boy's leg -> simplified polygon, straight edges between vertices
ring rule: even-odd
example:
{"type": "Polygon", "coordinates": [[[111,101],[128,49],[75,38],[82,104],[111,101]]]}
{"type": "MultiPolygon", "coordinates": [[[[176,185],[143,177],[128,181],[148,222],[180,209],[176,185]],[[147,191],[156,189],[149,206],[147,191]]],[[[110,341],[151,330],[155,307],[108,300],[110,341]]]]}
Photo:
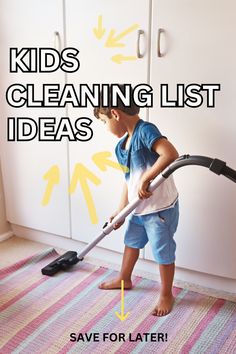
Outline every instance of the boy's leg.
{"type": "Polygon", "coordinates": [[[160,264],[159,266],[161,281],[161,290],[157,305],[151,314],[159,316],[164,316],[168,314],[171,310],[174,303],[174,298],[172,293],[173,279],[174,279],[175,265],[174,263],[170,264],[160,264]]]}
{"type": "Polygon", "coordinates": [[[175,269],[175,254],[176,244],[174,238],[174,234],[177,228],[179,215],[178,202],[176,202],[175,206],[157,213],[144,216],[145,227],[151,245],[154,258],[159,264],[161,283],[161,289],[159,299],[157,305],[153,311],[153,315],[162,316],[168,314],[171,310],[174,302],[174,298],[172,294],[172,288],[175,269]]]}
{"type": "Polygon", "coordinates": [[[117,278],[113,279],[110,281],[101,283],[99,286],[100,289],[104,289],[106,290],[113,289],[117,289],[121,288],[121,280],[124,280],[124,289],[128,289],[132,288],[131,275],[136,262],[139,256],[139,249],[135,248],[131,248],[127,246],[125,246],[121,269],[120,273],[117,278]]]}

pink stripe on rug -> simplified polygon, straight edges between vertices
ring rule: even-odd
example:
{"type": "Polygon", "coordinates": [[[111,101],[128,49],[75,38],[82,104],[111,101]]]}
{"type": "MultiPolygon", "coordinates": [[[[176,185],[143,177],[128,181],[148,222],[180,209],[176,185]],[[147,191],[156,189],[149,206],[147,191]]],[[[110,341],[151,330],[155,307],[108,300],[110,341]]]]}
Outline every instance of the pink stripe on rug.
{"type": "MultiPolygon", "coordinates": [[[[33,283],[38,281],[43,278],[42,275],[38,268],[33,263],[33,265],[24,270],[24,272],[16,275],[17,276],[12,277],[6,281],[0,281],[0,293],[2,290],[5,294],[5,298],[7,297],[11,298],[14,297],[14,294],[18,294],[20,290],[24,291],[24,289],[29,288],[33,283]],[[19,284],[19,280],[20,278],[20,282],[19,284]]],[[[6,298],[5,301],[3,296],[2,301],[6,302],[6,298]]],[[[45,280],[46,278],[47,277],[43,277],[45,280]]]]}
{"type": "Polygon", "coordinates": [[[14,297],[9,301],[5,303],[1,306],[0,307],[0,312],[5,310],[6,309],[10,306],[12,305],[19,300],[28,293],[39,286],[40,285],[48,279],[45,278],[41,278],[36,282],[32,284],[32,285],[25,289],[21,292],[20,292],[14,297]]]}
{"type": "MultiPolygon", "coordinates": [[[[31,332],[31,334],[44,322],[48,320],[52,314],[56,312],[78,294],[78,291],[81,291],[86,288],[89,284],[93,282],[95,278],[102,275],[107,270],[100,268],[87,277],[84,281],[79,284],[70,292],[65,295],[56,302],[45,311],[40,314],[39,316],[29,323],[19,331],[18,331],[14,337],[14,344],[11,340],[7,342],[1,350],[3,352],[8,349],[9,345],[11,350],[16,349],[21,342],[27,337],[25,334],[31,332]]],[[[50,278],[47,279],[50,281],[50,278]]]]}
{"type": "Polygon", "coordinates": [[[44,261],[48,258],[50,258],[55,255],[55,257],[58,256],[57,252],[53,249],[52,249],[44,251],[40,256],[40,254],[36,254],[21,260],[10,266],[6,267],[0,269],[0,280],[4,278],[9,274],[13,274],[13,276],[15,272],[20,269],[27,265],[31,264],[38,256],[40,260],[44,260],[44,261]]]}
{"type": "MultiPolygon", "coordinates": [[[[157,333],[156,327],[158,327],[158,332],[163,333],[168,333],[168,341],[164,342],[155,343],[154,345],[158,346],[158,350],[161,350],[162,354],[164,350],[169,344],[170,340],[176,336],[180,329],[186,321],[193,311],[193,307],[186,305],[190,302],[195,303],[199,301],[199,294],[191,292],[187,292],[185,296],[177,304],[175,309],[168,315],[164,317],[153,316],[151,315],[141,322],[132,334],[134,338],[138,333],[157,333]],[[160,319],[164,322],[160,325],[158,324],[160,319]]],[[[144,343],[134,342],[124,342],[120,348],[121,353],[131,353],[133,349],[139,350],[140,345],[140,353],[144,343]]],[[[178,296],[183,290],[175,287],[175,293],[176,301],[178,301],[178,296]]],[[[146,343],[145,347],[145,351],[150,350],[149,346],[152,343],[146,343]]]]}
{"type": "Polygon", "coordinates": [[[196,328],[194,332],[187,342],[186,342],[181,351],[181,354],[188,354],[190,350],[194,345],[197,341],[207,326],[217,314],[222,306],[223,306],[225,302],[226,301],[222,299],[218,299],[210,309],[208,312],[196,328]]]}
{"type": "MultiPolygon", "coordinates": [[[[135,309],[125,321],[126,322],[121,322],[115,315],[115,308],[112,309],[110,314],[108,310],[106,315],[92,327],[90,328],[90,332],[99,332],[101,326],[105,332],[111,332],[111,331],[116,333],[125,332],[127,327],[133,330],[137,327],[140,321],[135,314],[141,314],[141,319],[143,316],[143,305],[144,299],[140,299],[140,297],[136,294],[142,290],[146,291],[145,302],[147,309],[150,305],[150,298],[152,301],[152,295],[156,296],[160,288],[157,282],[137,277],[134,277],[133,282],[134,288],[130,290],[125,293],[125,304],[128,312],[130,308],[135,309]],[[107,326],[102,326],[102,322],[107,322],[107,326]]],[[[103,352],[109,352],[111,343],[105,342],[99,344],[95,342],[93,343],[86,343],[82,346],[83,351],[90,350],[91,352],[95,352],[102,346],[103,352]]],[[[118,346],[117,343],[114,344],[116,352],[118,350],[118,346]]],[[[150,317],[151,308],[146,318],[146,319],[150,317]]],[[[74,350],[81,350],[75,346],[74,350]]],[[[119,346],[123,345],[119,342],[119,346]]]]}
{"type": "MultiPolygon", "coordinates": [[[[222,349],[225,343],[227,343],[227,340],[230,334],[235,329],[234,338],[234,340],[232,337],[232,342],[234,342],[236,347],[236,308],[235,310],[228,322],[225,325],[221,330],[222,336],[216,336],[218,337],[214,339],[214,342],[209,351],[209,354],[214,354],[218,352],[221,353],[221,349],[222,349]]],[[[235,352],[236,354],[236,349],[235,352]]]]}
{"type": "Polygon", "coordinates": [[[231,336],[227,339],[226,347],[222,348],[221,353],[224,354],[235,354],[236,352],[236,329],[235,329],[231,336]]]}
{"type": "MultiPolygon", "coordinates": [[[[99,306],[100,299],[104,298],[103,291],[99,290],[97,286],[100,278],[106,276],[106,273],[111,271],[105,268],[99,268],[104,270],[104,273],[94,277],[94,281],[91,282],[89,292],[81,297],[81,293],[84,291],[79,291],[73,298],[72,296],[69,302],[58,311],[59,313],[50,323],[43,328],[39,328],[37,332],[38,332],[37,336],[34,336],[32,341],[27,345],[27,351],[34,350],[34,342],[43,343],[40,347],[43,354],[47,349],[50,353],[50,346],[53,345],[53,340],[59,338],[64,338],[66,333],[72,332],[71,328],[78,322],[78,318],[83,318],[83,314],[89,313],[93,307],[99,306]],[[50,336],[50,342],[44,339],[48,337],[50,327],[54,329],[53,330],[50,336]],[[61,323],[65,324],[62,328],[61,323]]],[[[78,281],[78,277],[74,273],[74,279],[71,281],[78,281]]],[[[91,268],[87,262],[85,267],[91,268]]],[[[66,343],[69,337],[69,333],[66,337],[66,343]]],[[[59,345],[58,345],[58,352],[60,347],[59,345]]]]}
{"type": "Polygon", "coordinates": [[[7,275],[12,273],[23,267],[27,264],[30,264],[34,256],[31,256],[31,257],[21,260],[14,264],[8,267],[3,267],[5,268],[0,269],[0,280],[6,277],[7,275]]]}
{"type": "MultiPolygon", "coordinates": [[[[56,291],[57,287],[60,287],[60,284],[64,278],[64,274],[60,280],[59,277],[53,279],[46,276],[42,276],[40,277],[46,280],[35,288],[30,292],[26,293],[24,297],[20,298],[19,302],[14,304],[8,308],[4,309],[4,316],[2,322],[3,327],[6,324],[10,328],[15,328],[16,324],[20,322],[26,318],[30,315],[31,309],[27,307],[21,305],[22,302],[26,302],[28,296],[28,301],[33,302],[33,305],[37,304],[41,309],[40,305],[42,302],[41,297],[45,295],[45,290],[41,287],[46,287],[47,292],[47,296],[56,291]],[[54,286],[47,286],[47,281],[51,281],[54,286]]],[[[18,277],[18,283],[22,283],[21,282],[21,276],[18,277]]],[[[40,269],[34,269],[34,272],[40,272],[40,269]]],[[[28,275],[28,268],[26,271],[28,275]]]]}
{"type": "MultiPolygon", "coordinates": [[[[66,339],[63,345],[57,344],[57,352],[63,347],[69,338],[69,333],[78,331],[76,330],[81,327],[81,323],[77,324],[83,320],[83,316],[87,315],[101,303],[102,303],[105,297],[101,290],[99,296],[96,292],[96,287],[90,293],[90,294],[77,302],[68,310],[58,316],[49,326],[53,326],[53,332],[50,339],[50,342],[46,341],[40,346],[42,353],[51,352],[50,348],[54,346],[53,340],[58,341],[58,338],[63,339],[66,335],[66,339]],[[64,320],[64,326],[61,326],[61,323],[65,317],[67,318],[66,323],[64,320]]],[[[48,328],[46,328],[40,332],[36,339],[37,342],[42,342],[43,338],[47,338],[48,334],[48,328]]],[[[30,343],[26,348],[30,350],[33,344],[34,343],[30,343]]]]}
{"type": "MultiPolygon", "coordinates": [[[[90,331],[92,327],[96,324],[110,311],[116,306],[119,301],[120,301],[121,297],[120,293],[112,299],[102,311],[86,324],[86,326],[82,327],[79,331],[79,333],[86,333],[90,331]]],[[[75,345],[73,342],[69,341],[68,342],[58,353],[59,354],[63,354],[68,352],[71,348],[75,346],[75,345]]],[[[136,279],[133,283],[135,287],[142,279],[143,278],[136,277],[136,279]]]]}

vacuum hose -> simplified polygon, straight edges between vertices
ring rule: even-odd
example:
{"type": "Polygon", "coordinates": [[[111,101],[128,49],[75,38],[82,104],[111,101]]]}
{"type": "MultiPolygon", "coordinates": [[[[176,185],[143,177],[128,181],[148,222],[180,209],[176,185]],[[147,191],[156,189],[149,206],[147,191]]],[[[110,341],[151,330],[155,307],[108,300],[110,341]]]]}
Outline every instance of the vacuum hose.
{"type": "Polygon", "coordinates": [[[197,165],[202,166],[208,168],[214,173],[218,175],[223,175],[227,178],[236,183],[236,171],[227,166],[225,162],[221,160],[217,159],[210,158],[210,157],[194,155],[183,155],[176,160],[166,168],[162,174],[163,177],[168,178],[173,172],[182,167],[189,165],[197,165]]]}

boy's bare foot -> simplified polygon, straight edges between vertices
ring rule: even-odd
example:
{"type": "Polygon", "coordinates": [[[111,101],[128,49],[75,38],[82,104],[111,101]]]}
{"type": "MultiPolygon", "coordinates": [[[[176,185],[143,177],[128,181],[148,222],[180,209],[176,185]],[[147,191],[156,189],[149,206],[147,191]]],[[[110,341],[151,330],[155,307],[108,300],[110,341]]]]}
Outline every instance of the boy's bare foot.
{"type": "MultiPolygon", "coordinates": [[[[99,286],[100,289],[108,290],[115,289],[121,289],[121,279],[119,278],[117,278],[110,281],[101,283],[99,286]]],[[[131,280],[124,280],[124,289],[130,289],[132,288],[132,284],[131,280]]]]}
{"type": "Polygon", "coordinates": [[[152,313],[152,315],[159,316],[164,316],[168,314],[171,310],[173,306],[174,302],[174,298],[172,294],[168,295],[160,295],[157,306],[155,308],[152,313]]]}

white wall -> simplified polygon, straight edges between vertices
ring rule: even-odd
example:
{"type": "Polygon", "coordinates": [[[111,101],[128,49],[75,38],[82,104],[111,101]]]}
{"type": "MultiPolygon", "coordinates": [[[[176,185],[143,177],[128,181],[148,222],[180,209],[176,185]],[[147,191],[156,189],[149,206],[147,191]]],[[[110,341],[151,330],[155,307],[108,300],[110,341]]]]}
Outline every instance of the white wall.
{"type": "Polygon", "coordinates": [[[10,230],[10,226],[8,222],[6,220],[5,204],[4,193],[2,181],[1,166],[0,164],[0,236],[9,232],[10,230]]]}

